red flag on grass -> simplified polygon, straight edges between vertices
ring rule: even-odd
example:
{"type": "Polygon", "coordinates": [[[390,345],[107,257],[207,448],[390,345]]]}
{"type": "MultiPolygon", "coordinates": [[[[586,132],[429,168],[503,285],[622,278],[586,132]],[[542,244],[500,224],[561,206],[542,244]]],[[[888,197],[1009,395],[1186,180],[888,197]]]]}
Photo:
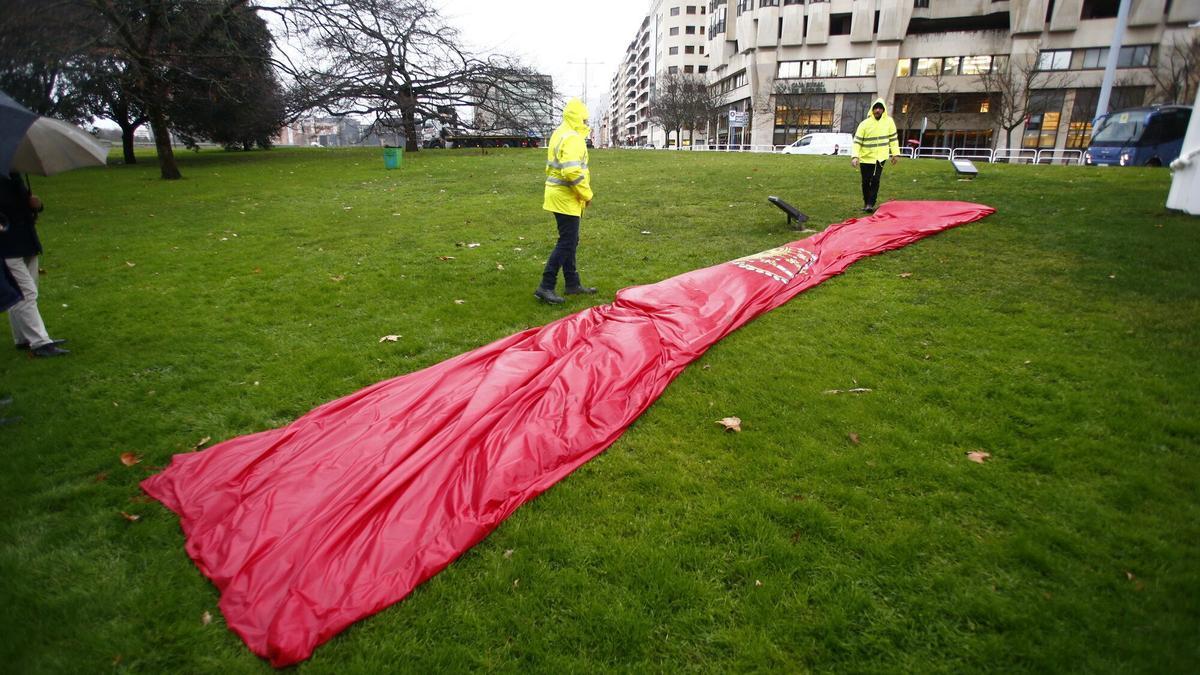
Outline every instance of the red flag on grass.
{"type": "Polygon", "coordinates": [[[486,536],[511,513],[608,447],[660,394],[669,382],[711,345],[756,316],[839,273],[856,260],[989,215],[991,207],[961,202],[890,202],[868,218],[850,220],[807,238],[761,253],[617,293],[614,301],[503,339],[415,373],[388,380],[319,407],[285,427],[225,441],[201,452],[176,455],[167,470],[142,482],[144,490],[180,515],[188,554],[221,591],[220,607],[229,625],[254,651],[278,667],[298,662],[351,623],[395,603],[486,536]]]}

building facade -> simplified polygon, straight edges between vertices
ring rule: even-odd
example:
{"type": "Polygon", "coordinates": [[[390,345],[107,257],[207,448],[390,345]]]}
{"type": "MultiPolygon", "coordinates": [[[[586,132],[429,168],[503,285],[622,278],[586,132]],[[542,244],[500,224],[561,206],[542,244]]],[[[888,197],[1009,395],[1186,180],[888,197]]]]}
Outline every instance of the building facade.
{"type": "MultiPolygon", "coordinates": [[[[724,107],[709,129],[713,142],[782,146],[811,131],[853,131],[876,97],[885,99],[903,137],[927,146],[966,147],[1084,148],[1088,142],[1120,0],[710,0],[708,37],[709,83],[724,95],[724,107]],[[1023,78],[1029,83],[1015,96],[1019,119],[1002,121],[998,82],[1023,78]],[[748,126],[729,128],[729,111],[748,113],[748,126]]],[[[1200,19],[1200,0],[1132,0],[1109,110],[1139,105],[1161,98],[1158,80],[1177,46],[1194,39],[1197,31],[1188,25],[1200,19]]]]}
{"type": "MultiPolygon", "coordinates": [[[[642,18],[637,32],[627,48],[609,87],[609,107],[602,117],[601,130],[601,144],[608,146],[635,146],[652,145],[660,148],[676,144],[675,136],[652,122],[656,80],[667,73],[705,77],[708,70],[708,0],[650,0],[648,14],[642,18]]],[[[692,143],[691,133],[684,132],[683,145],[692,143]]],[[[706,130],[696,130],[697,139],[704,138],[706,130]]]]}

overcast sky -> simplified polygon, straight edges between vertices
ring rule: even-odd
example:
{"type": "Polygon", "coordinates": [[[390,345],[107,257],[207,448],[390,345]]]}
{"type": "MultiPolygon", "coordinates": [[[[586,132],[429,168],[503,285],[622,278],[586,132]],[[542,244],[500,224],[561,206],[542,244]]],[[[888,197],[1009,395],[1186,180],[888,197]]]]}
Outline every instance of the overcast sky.
{"type": "Polygon", "coordinates": [[[649,0],[438,0],[447,23],[460,29],[465,45],[481,53],[496,52],[517,56],[541,72],[551,76],[557,90],[568,96],[580,96],[583,91],[585,58],[589,63],[587,81],[590,105],[596,114],[602,100],[606,99],[611,78],[649,8],[649,0]]]}

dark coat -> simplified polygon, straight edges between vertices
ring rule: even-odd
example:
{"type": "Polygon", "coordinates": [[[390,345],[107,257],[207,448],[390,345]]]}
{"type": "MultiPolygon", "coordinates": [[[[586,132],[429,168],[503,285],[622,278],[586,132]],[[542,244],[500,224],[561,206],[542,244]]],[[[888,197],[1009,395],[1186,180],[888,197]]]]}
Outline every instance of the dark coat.
{"type": "Polygon", "coordinates": [[[36,230],[35,223],[37,214],[29,207],[30,192],[18,174],[12,174],[7,177],[0,177],[0,226],[5,228],[0,234],[0,258],[20,258],[38,255],[43,251],[36,230]]]}

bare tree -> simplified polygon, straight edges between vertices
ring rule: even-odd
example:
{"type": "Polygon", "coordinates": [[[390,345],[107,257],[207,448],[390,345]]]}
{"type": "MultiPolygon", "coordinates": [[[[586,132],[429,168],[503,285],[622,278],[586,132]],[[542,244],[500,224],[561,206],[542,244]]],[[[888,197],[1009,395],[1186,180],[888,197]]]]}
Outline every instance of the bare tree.
{"type": "Polygon", "coordinates": [[[927,116],[931,126],[940,138],[940,133],[946,125],[949,115],[953,112],[954,96],[949,83],[944,76],[943,72],[940,68],[932,75],[926,76],[929,86],[923,97],[927,116]]]}
{"type": "Polygon", "coordinates": [[[1024,123],[1029,113],[1029,106],[1035,90],[1061,89],[1069,86],[1073,79],[1068,72],[1061,70],[1044,70],[1039,67],[1039,50],[1035,49],[1025,56],[1008,58],[996,57],[988,71],[979,74],[977,78],[985,93],[989,94],[990,100],[987,116],[992,123],[1004,130],[1005,148],[1011,139],[1012,131],[1024,123]]]}
{"type": "Polygon", "coordinates": [[[649,119],[654,124],[664,129],[668,135],[675,131],[676,147],[682,147],[682,129],[688,124],[691,113],[692,80],[696,79],[694,75],[684,75],[677,72],[669,72],[657,78],[654,94],[651,99],[649,119]]]}
{"type": "Polygon", "coordinates": [[[688,84],[689,96],[688,117],[685,123],[690,137],[694,139],[697,129],[704,130],[706,139],[712,139],[709,133],[710,125],[714,125],[725,98],[716,86],[708,86],[703,76],[697,75],[688,84]]]}
{"type": "Polygon", "coordinates": [[[1187,38],[1178,38],[1170,44],[1160,46],[1157,63],[1150,71],[1155,84],[1154,101],[1161,103],[1180,103],[1189,104],[1195,99],[1198,85],[1200,85],[1200,35],[1193,35],[1187,38]]]}
{"type": "Polygon", "coordinates": [[[293,0],[279,12],[289,33],[298,39],[308,65],[291,69],[298,107],[319,108],[331,114],[354,114],[374,117],[377,122],[399,117],[411,152],[419,150],[418,123],[428,119],[441,119],[448,108],[467,105],[494,112],[499,117],[512,116],[505,110],[523,102],[542,106],[553,97],[548,81],[506,56],[479,57],[462,48],[457,30],[445,24],[437,9],[427,0],[293,0]]]}

